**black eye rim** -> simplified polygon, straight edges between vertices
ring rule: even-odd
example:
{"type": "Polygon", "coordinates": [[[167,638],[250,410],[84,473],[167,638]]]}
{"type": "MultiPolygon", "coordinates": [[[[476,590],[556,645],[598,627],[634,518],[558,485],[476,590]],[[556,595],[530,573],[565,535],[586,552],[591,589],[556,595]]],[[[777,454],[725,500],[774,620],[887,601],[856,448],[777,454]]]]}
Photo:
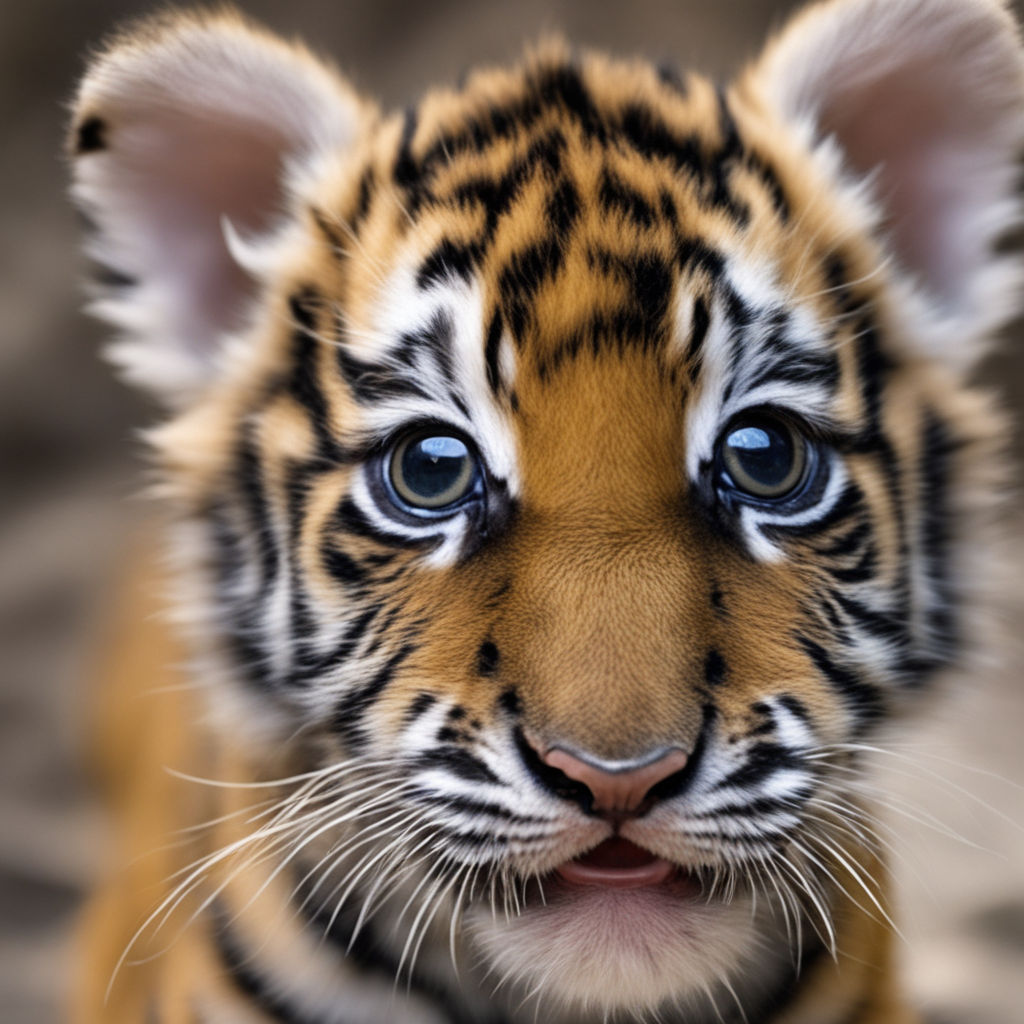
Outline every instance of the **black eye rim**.
{"type": "Polygon", "coordinates": [[[716,489],[733,500],[764,508],[797,505],[809,492],[820,473],[822,462],[821,445],[813,430],[797,416],[788,411],[771,406],[758,406],[743,410],[733,415],[719,433],[714,446],[714,469],[716,489]],[[731,474],[723,454],[726,438],[743,425],[756,425],[758,420],[765,420],[782,426],[802,448],[803,462],[799,476],[789,488],[777,495],[759,495],[744,488],[731,474]]]}
{"type": "Polygon", "coordinates": [[[376,459],[377,465],[375,476],[381,485],[390,505],[397,511],[416,520],[436,520],[448,518],[464,510],[467,506],[483,502],[486,491],[486,469],[477,447],[462,430],[440,421],[419,422],[403,428],[382,444],[376,459]],[[396,455],[411,444],[428,437],[448,437],[456,439],[464,445],[473,467],[468,486],[464,494],[454,501],[444,505],[434,507],[413,505],[399,493],[392,478],[392,468],[396,455]]]}

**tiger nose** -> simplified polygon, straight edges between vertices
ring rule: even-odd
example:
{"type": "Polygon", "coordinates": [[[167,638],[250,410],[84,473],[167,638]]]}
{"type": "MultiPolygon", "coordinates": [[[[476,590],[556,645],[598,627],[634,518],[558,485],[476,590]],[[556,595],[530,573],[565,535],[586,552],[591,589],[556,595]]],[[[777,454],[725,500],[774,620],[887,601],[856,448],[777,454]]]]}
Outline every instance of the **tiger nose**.
{"type": "Polygon", "coordinates": [[[553,748],[539,756],[546,764],[586,787],[592,795],[594,809],[607,814],[635,813],[643,804],[650,790],[658,783],[684,768],[688,759],[687,754],[678,748],[658,749],[642,759],[625,762],[607,762],[584,755],[574,754],[559,748],[553,748]]]}

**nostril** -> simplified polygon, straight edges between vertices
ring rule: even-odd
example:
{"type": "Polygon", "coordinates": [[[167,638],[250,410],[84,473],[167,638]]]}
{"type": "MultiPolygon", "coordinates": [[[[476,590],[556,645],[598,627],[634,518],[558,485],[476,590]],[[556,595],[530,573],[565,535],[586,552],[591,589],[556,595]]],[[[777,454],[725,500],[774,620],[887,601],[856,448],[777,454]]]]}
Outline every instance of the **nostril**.
{"type": "Polygon", "coordinates": [[[515,728],[513,738],[523,762],[534,777],[548,790],[557,796],[578,803],[587,814],[593,810],[593,796],[586,786],[574,780],[558,769],[550,765],[543,759],[536,746],[527,738],[522,729],[515,728]]]}

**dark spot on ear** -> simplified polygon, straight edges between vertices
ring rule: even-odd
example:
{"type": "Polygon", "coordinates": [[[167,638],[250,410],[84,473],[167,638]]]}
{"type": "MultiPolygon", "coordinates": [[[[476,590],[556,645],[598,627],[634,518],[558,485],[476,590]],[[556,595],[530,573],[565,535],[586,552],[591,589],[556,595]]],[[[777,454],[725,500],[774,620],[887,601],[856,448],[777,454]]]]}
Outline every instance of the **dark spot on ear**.
{"type": "Polygon", "coordinates": [[[522,713],[522,706],[521,701],[516,691],[512,688],[508,688],[499,695],[498,703],[501,708],[510,715],[514,717],[519,717],[522,713]]]}
{"type": "Polygon", "coordinates": [[[715,649],[710,649],[707,654],[704,665],[704,675],[706,683],[713,687],[718,687],[724,682],[728,672],[726,663],[720,652],[715,649]]]}
{"type": "Polygon", "coordinates": [[[75,152],[78,156],[107,149],[106,136],[106,124],[99,117],[93,116],[85,119],[79,126],[76,133],[75,152]]]}
{"type": "Polygon", "coordinates": [[[477,671],[482,676],[489,677],[494,675],[497,670],[500,660],[500,652],[494,641],[486,640],[480,646],[477,653],[477,671]]]}
{"type": "Polygon", "coordinates": [[[91,276],[95,283],[106,289],[122,289],[136,287],[139,283],[137,278],[109,265],[101,263],[95,263],[91,276]]]}

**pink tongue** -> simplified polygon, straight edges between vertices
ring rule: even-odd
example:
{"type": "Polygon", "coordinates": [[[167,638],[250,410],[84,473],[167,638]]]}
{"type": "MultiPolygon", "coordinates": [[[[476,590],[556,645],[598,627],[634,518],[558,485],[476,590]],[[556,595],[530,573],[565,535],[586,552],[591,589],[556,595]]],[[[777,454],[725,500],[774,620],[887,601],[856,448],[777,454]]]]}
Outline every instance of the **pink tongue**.
{"type": "Polygon", "coordinates": [[[614,837],[603,842],[587,853],[558,867],[557,872],[565,882],[576,885],[604,886],[615,888],[635,888],[660,884],[671,876],[676,869],[671,863],[620,837],[614,837]]]}

